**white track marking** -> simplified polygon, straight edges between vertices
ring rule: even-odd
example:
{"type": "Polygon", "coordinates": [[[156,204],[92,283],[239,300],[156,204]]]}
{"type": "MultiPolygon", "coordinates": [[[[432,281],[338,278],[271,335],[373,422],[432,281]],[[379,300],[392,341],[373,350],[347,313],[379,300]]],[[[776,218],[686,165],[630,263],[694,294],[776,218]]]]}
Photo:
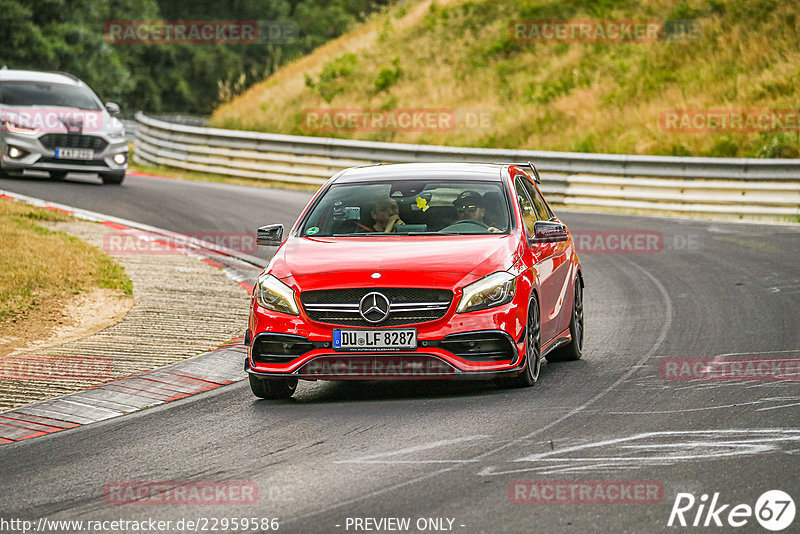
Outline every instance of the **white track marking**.
{"type": "Polygon", "coordinates": [[[651,415],[692,412],[723,409],[731,409],[771,403],[784,403],[789,402],[789,404],[783,404],[776,406],[772,406],[757,408],[756,411],[766,411],[800,405],[800,397],[796,396],[785,396],[783,397],[767,397],[752,401],[744,402],[737,402],[732,404],[692,408],[669,410],[622,411],[602,411],[602,413],[613,415],[651,415]]]}
{"type": "MultiPolygon", "coordinates": [[[[757,441],[773,441],[800,440],[800,430],[788,429],[762,429],[744,430],[733,429],[729,430],[704,430],[682,431],[666,431],[642,433],[631,436],[578,445],[548,452],[535,454],[515,460],[519,462],[524,461],[535,461],[559,454],[568,453],[599,447],[603,447],[656,437],[683,436],[691,436],[696,435],[723,438],[728,435],[737,434],[769,434],[782,433],[789,434],[789,436],[762,439],[757,441]]],[[[664,444],[640,445],[628,445],[629,448],[642,448],[679,446],[680,444],[662,443],[664,444]]],[[[724,443],[731,444],[748,443],[750,440],[735,440],[724,443]]],[[[571,456],[570,460],[577,460],[571,456]]]]}
{"type": "Polygon", "coordinates": [[[390,460],[385,459],[395,456],[423,451],[464,442],[488,438],[490,435],[473,435],[463,437],[424,443],[419,445],[381,453],[369,455],[347,460],[336,461],[333,463],[358,463],[362,464],[369,463],[443,463],[453,462],[458,463],[477,461],[478,460],[418,460],[414,461],[390,460]]]}
{"type": "MultiPolygon", "coordinates": [[[[554,421],[524,436],[512,440],[501,446],[478,455],[474,459],[480,459],[497,453],[506,448],[516,445],[557,425],[576,414],[580,413],[615,389],[619,385],[624,382],[653,356],[664,342],[671,327],[673,307],[668,292],[662,283],[646,270],[627,258],[624,258],[634,267],[642,272],[645,276],[651,280],[663,297],[665,315],[661,330],[658,337],[650,350],[613,383],[585,402],[554,421]]],[[[493,466],[487,466],[478,473],[479,476],[493,474],[493,466]]]]}
{"type": "Polygon", "coordinates": [[[498,471],[482,471],[481,475],[503,475],[525,472],[534,472],[545,474],[606,470],[611,467],[618,469],[635,469],[652,466],[665,466],[684,461],[736,456],[745,456],[776,452],[795,452],[800,450],[800,430],[779,428],[775,429],[746,429],[667,431],[642,433],[631,436],[575,445],[519,458],[514,462],[533,462],[536,466],[498,471]],[[603,456],[580,455],[594,450],[602,451],[603,456]],[[636,443],[649,440],[658,440],[658,443],[636,443]],[[608,456],[609,451],[614,455],[608,456]]]}
{"type": "Polygon", "coordinates": [[[726,409],[743,406],[758,404],[764,402],[760,400],[758,401],[754,401],[732,404],[687,409],[665,410],[629,411],[612,411],[602,412],[612,415],[651,415],[660,414],[681,413],[701,411],[722,409],[726,409]]]}
{"type": "Polygon", "coordinates": [[[800,402],[795,402],[797,403],[785,404],[783,405],[770,407],[762,408],[757,409],[756,411],[765,411],[778,409],[796,406],[800,406],[800,402]]]}
{"type": "Polygon", "coordinates": [[[726,353],[715,356],[715,358],[718,358],[726,356],[745,356],[761,354],[773,354],[792,353],[796,353],[800,354],[800,349],[794,349],[790,350],[783,350],[763,351],[741,352],[726,353]]]}

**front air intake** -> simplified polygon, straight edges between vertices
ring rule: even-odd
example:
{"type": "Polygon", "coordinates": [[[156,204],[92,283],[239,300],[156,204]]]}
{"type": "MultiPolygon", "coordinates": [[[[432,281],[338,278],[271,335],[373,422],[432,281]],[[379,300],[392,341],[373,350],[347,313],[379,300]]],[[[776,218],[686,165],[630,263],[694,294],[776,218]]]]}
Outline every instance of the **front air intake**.
{"type": "Polygon", "coordinates": [[[261,333],[255,337],[252,347],[252,358],[255,363],[272,364],[288,363],[300,356],[314,349],[314,345],[306,337],[284,334],[261,333]]]}
{"type": "Polygon", "coordinates": [[[448,351],[465,360],[479,362],[513,360],[516,354],[516,347],[508,336],[499,332],[477,332],[475,333],[456,334],[445,337],[439,344],[440,348],[448,351]]]}

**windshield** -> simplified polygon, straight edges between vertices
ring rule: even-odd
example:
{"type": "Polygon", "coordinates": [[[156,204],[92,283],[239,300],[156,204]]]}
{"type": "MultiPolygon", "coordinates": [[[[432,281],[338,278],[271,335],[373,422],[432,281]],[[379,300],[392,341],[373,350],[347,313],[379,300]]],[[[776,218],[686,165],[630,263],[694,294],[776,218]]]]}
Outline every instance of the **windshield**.
{"type": "Polygon", "coordinates": [[[11,106],[41,106],[68,107],[89,110],[97,110],[101,109],[92,93],[84,87],[44,82],[7,81],[0,83],[0,104],[11,106]]]}
{"type": "Polygon", "coordinates": [[[367,237],[391,234],[422,235],[471,235],[510,232],[509,205],[498,182],[478,182],[470,180],[440,180],[430,181],[415,180],[411,181],[377,182],[333,185],[317,203],[300,229],[300,236],[352,236],[367,237]]]}

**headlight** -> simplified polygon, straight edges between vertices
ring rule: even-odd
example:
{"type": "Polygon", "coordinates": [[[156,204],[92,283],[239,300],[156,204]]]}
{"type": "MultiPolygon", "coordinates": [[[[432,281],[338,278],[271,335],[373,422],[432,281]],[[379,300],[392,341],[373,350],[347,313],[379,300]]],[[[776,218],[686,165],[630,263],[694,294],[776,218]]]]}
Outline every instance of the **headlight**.
{"type": "Polygon", "coordinates": [[[11,133],[21,134],[26,135],[34,135],[40,132],[40,128],[29,128],[17,125],[10,121],[7,120],[3,122],[4,129],[11,133]]]}
{"type": "Polygon", "coordinates": [[[270,274],[260,275],[257,284],[256,298],[259,305],[264,308],[275,311],[295,315],[299,315],[299,311],[295,302],[294,295],[294,291],[288,286],[270,274]]]}
{"type": "Polygon", "coordinates": [[[457,308],[457,313],[462,313],[479,310],[502,305],[510,302],[513,298],[516,286],[516,278],[512,275],[506,272],[497,272],[483,278],[476,282],[465,287],[461,299],[457,308]]]}
{"type": "Polygon", "coordinates": [[[126,137],[125,136],[125,132],[123,128],[122,130],[118,130],[109,132],[109,137],[117,139],[126,137]]]}

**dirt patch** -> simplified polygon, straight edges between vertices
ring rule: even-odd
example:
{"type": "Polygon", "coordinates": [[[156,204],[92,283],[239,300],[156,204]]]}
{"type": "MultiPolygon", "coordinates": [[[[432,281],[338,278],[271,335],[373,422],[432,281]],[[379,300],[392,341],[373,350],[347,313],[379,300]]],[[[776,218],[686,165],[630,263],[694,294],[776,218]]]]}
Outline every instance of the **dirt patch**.
{"type": "Polygon", "coordinates": [[[121,321],[133,305],[133,298],[117,290],[95,288],[84,293],[52,299],[47,305],[28,310],[15,317],[0,323],[0,357],[12,354],[37,350],[87,337],[121,321]]]}

